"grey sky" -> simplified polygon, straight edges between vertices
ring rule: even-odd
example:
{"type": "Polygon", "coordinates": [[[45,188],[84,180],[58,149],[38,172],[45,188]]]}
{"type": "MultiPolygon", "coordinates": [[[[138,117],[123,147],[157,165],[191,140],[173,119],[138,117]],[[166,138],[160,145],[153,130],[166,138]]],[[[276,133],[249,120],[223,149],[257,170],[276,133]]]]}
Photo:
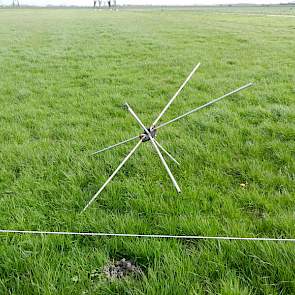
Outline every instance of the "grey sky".
{"type": "MultiPolygon", "coordinates": [[[[142,4],[165,5],[190,5],[195,4],[204,5],[227,4],[248,3],[265,4],[286,3],[292,1],[276,0],[117,0],[117,4],[142,4]]],[[[40,5],[46,5],[50,4],[55,5],[75,5],[88,6],[93,4],[93,0],[19,0],[21,4],[40,5]]],[[[13,0],[0,0],[0,4],[10,4],[13,0]]]]}

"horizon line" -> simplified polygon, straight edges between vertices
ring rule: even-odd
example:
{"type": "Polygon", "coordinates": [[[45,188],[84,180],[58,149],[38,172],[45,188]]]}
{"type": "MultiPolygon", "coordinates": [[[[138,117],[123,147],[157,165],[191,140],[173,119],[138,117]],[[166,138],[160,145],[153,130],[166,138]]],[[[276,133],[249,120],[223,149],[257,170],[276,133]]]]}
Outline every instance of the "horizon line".
{"type": "MultiPolygon", "coordinates": [[[[290,1],[292,2],[280,3],[242,3],[244,2],[232,4],[228,3],[220,4],[175,4],[171,5],[167,4],[118,4],[115,6],[120,7],[214,7],[231,6],[229,7],[238,6],[276,6],[295,5],[295,1],[290,1]]],[[[73,5],[62,4],[58,5],[52,4],[41,5],[27,4],[23,4],[19,6],[20,7],[15,6],[16,8],[27,7],[38,7],[42,8],[51,7],[67,7],[88,8],[93,8],[93,5],[79,5],[71,4],[73,5]]],[[[13,7],[13,5],[11,4],[1,4],[0,2],[0,7],[13,7]]],[[[104,6],[100,8],[106,8],[108,9],[110,7],[104,6]]]]}

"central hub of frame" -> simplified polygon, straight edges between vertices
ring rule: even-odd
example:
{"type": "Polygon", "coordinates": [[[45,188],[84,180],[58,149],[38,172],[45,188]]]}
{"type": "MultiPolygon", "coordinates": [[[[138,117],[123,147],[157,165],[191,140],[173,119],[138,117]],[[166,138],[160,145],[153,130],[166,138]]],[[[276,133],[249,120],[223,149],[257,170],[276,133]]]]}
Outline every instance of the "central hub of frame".
{"type": "MultiPolygon", "coordinates": [[[[141,138],[142,142],[145,142],[150,141],[150,138],[148,134],[146,133],[148,132],[143,131],[145,132],[140,135],[140,140],[141,138]]],[[[155,127],[150,127],[152,128],[147,128],[147,129],[149,132],[152,138],[155,138],[157,130],[155,127]]]]}

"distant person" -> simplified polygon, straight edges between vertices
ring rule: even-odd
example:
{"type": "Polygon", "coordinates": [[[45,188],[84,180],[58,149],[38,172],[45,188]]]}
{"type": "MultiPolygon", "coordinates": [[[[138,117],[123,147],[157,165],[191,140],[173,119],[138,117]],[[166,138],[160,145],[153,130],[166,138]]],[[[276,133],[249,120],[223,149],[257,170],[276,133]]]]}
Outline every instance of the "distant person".
{"type": "Polygon", "coordinates": [[[13,0],[13,7],[18,6],[16,7],[20,7],[19,0],[13,0]]]}
{"type": "Polygon", "coordinates": [[[112,1],[108,0],[108,5],[110,9],[111,7],[111,2],[112,1]]]}

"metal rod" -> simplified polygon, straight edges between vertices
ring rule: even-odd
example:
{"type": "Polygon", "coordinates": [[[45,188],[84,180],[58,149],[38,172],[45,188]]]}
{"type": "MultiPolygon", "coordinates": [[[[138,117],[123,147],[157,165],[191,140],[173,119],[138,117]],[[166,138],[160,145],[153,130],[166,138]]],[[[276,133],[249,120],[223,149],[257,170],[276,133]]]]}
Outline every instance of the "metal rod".
{"type": "Polygon", "coordinates": [[[154,122],[152,126],[152,127],[155,126],[168,109],[179,94],[183,89],[188,82],[192,77],[198,68],[199,68],[200,64],[199,62],[194,68],[190,74],[175,94],[170,100],[163,110],[159,115],[155,121],[154,122]]]}
{"type": "Polygon", "coordinates": [[[139,136],[134,136],[136,137],[133,137],[124,141],[118,143],[111,146],[105,148],[101,150],[95,152],[90,155],[93,155],[98,154],[108,150],[112,149],[116,147],[127,143],[136,140],[134,139],[139,139],[139,136]]]}
{"type": "Polygon", "coordinates": [[[148,135],[150,138],[151,140],[152,138],[152,137],[149,131],[148,130],[139,118],[135,113],[132,108],[131,108],[127,102],[126,101],[125,106],[126,106],[128,110],[138,123],[144,130],[148,135]]]}
{"type": "Polygon", "coordinates": [[[174,122],[183,118],[191,114],[209,106],[227,97],[245,89],[250,87],[254,85],[253,83],[249,83],[249,84],[243,86],[233,91],[222,96],[207,103],[182,115],[171,120],[156,127],[156,129],[162,128],[163,127],[174,122]]]}
{"type": "Polygon", "coordinates": [[[155,148],[165,168],[173,183],[178,193],[182,192],[181,191],[173,175],[166,162],[157,145],[154,140],[149,131],[144,125],[139,118],[127,103],[126,104],[126,105],[129,111],[133,116],[139,124],[142,127],[149,137],[151,142],[155,148]]]}
{"type": "Polygon", "coordinates": [[[154,140],[155,142],[162,151],[174,162],[178,165],[180,165],[180,164],[167,150],[160,144],[159,143],[155,138],[154,140]]]}
{"type": "Polygon", "coordinates": [[[83,213],[91,204],[99,195],[107,185],[118,172],[139,147],[142,142],[141,139],[121,163],[118,167],[104,184],[100,189],[93,197],[85,207],[82,211],[81,213],[83,213]]]}
{"type": "Polygon", "coordinates": [[[178,193],[182,192],[181,191],[181,190],[176,181],[164,158],[155,142],[153,138],[151,138],[151,142],[154,146],[164,166],[167,172],[175,187],[178,193]]]}
{"type": "Polygon", "coordinates": [[[206,240],[226,240],[249,241],[262,241],[285,242],[290,242],[295,243],[295,238],[265,238],[245,237],[215,236],[205,236],[183,235],[171,235],[149,234],[135,234],[113,233],[101,233],[79,232],[60,232],[42,231],[20,230],[0,230],[0,234],[19,234],[42,235],[52,235],[81,236],[104,237],[118,237],[141,238],[145,238],[168,239],[183,239],[206,240]]]}

